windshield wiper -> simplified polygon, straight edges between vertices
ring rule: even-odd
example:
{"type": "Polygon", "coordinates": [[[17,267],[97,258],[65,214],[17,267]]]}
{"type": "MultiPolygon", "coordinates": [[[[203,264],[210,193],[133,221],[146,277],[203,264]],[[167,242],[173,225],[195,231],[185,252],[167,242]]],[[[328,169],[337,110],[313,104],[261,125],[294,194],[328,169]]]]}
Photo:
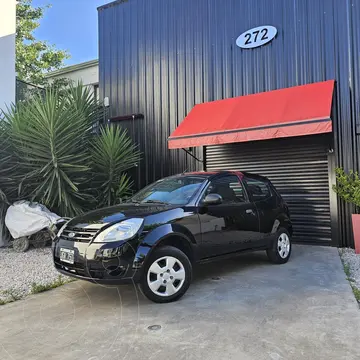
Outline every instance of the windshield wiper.
{"type": "Polygon", "coordinates": [[[148,203],[149,204],[163,204],[167,205],[169,204],[163,201],[157,200],[148,200],[141,203],[146,204],[148,203]]]}

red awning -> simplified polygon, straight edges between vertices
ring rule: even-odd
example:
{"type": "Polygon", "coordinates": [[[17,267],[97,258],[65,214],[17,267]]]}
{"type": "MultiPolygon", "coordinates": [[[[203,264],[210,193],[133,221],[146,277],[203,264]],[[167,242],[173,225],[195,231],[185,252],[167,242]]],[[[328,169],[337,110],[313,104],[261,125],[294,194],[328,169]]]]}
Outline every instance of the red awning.
{"type": "Polygon", "coordinates": [[[240,142],[297,136],[332,132],[331,110],[335,80],[323,82],[233,98],[196,105],[189,114],[169,138],[169,148],[172,149],[240,142]]]}

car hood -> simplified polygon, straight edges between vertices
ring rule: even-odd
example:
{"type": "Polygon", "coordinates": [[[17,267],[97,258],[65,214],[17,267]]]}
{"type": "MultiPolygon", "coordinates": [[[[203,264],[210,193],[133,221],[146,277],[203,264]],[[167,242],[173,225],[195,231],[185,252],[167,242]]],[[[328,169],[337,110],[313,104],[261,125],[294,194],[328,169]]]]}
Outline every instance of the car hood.
{"type": "Polygon", "coordinates": [[[147,216],[163,212],[177,207],[173,205],[153,204],[124,204],[115,206],[96,210],[95,210],[77,217],[73,218],[68,224],[69,226],[82,228],[86,226],[90,226],[92,223],[97,225],[102,224],[106,225],[119,222],[124,219],[128,218],[137,217],[143,218],[147,216]]]}

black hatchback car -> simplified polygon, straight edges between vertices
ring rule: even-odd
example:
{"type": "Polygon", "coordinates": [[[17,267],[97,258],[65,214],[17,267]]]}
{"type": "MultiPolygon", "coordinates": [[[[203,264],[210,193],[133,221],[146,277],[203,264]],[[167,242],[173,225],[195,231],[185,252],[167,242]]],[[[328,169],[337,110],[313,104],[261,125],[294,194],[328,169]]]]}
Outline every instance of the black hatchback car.
{"type": "Polygon", "coordinates": [[[267,178],[247,173],[235,172],[208,172],[182,174],[162,179],[140,191],[127,203],[108,208],[97,210],[75,218],[62,227],[53,243],[53,257],[56,269],[63,274],[102,284],[119,284],[129,282],[140,283],[143,292],[150,300],[161,303],[169,302],[179,299],[188,289],[192,280],[193,266],[197,263],[231,255],[248,250],[266,250],[270,261],[279,264],[286,263],[291,255],[291,244],[292,226],[287,205],[267,178]]]}

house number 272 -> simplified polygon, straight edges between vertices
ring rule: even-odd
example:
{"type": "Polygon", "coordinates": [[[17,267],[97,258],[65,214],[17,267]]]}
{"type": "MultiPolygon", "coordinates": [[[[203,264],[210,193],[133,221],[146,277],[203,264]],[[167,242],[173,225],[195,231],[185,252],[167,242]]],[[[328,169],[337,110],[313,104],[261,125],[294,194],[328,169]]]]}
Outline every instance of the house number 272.
{"type": "Polygon", "coordinates": [[[277,29],[272,26],[259,26],[261,27],[254,28],[244,32],[244,33],[239,36],[236,42],[237,46],[244,49],[249,49],[259,47],[264,45],[270,42],[276,37],[277,33],[277,29]]]}

